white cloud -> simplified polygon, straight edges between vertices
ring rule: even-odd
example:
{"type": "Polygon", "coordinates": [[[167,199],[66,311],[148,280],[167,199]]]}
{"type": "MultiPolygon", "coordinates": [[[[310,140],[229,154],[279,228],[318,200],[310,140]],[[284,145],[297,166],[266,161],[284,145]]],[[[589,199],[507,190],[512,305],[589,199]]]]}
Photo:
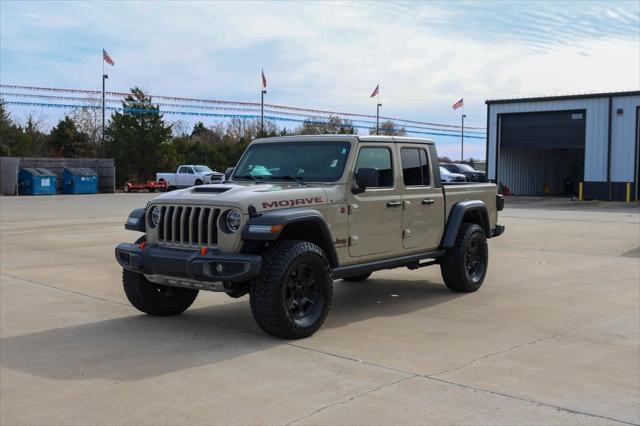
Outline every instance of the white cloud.
{"type": "MultiPolygon", "coordinates": [[[[501,5],[504,13],[490,9],[492,4],[427,3],[233,2],[160,2],[3,4],[2,8],[0,52],[1,82],[52,86],[99,88],[101,69],[100,49],[104,46],[117,63],[109,69],[109,87],[121,91],[137,85],[157,94],[255,101],[259,96],[259,72],[264,66],[269,82],[268,102],[300,106],[370,113],[375,111],[375,103],[367,97],[378,82],[381,86],[382,113],[389,115],[429,121],[458,123],[460,113],[451,111],[451,104],[463,96],[470,126],[485,124],[485,99],[494,98],[636,89],[640,88],[640,34],[628,30],[638,26],[638,13],[632,8],[607,3],[587,4],[583,12],[558,3],[501,5]],[[610,25],[601,24],[606,17],[610,25]]],[[[443,138],[443,145],[452,144],[456,141],[443,138]]],[[[478,154],[484,150],[476,143],[478,154]]]]}

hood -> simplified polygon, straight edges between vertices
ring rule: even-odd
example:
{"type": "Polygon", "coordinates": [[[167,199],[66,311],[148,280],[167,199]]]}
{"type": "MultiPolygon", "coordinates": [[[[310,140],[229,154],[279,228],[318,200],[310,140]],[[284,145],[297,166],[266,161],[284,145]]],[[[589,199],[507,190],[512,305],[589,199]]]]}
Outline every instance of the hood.
{"type": "Polygon", "coordinates": [[[166,193],[156,198],[152,202],[162,202],[184,204],[198,204],[218,206],[227,206],[240,208],[246,214],[249,206],[253,205],[258,212],[278,209],[326,204],[328,199],[324,188],[313,184],[305,185],[294,183],[265,183],[255,184],[250,182],[244,183],[234,183],[202,185],[166,193]]]}
{"type": "Polygon", "coordinates": [[[448,170],[444,168],[441,168],[440,173],[441,171],[441,175],[445,176],[456,177],[465,177],[465,175],[460,173],[455,173],[448,170]]]}

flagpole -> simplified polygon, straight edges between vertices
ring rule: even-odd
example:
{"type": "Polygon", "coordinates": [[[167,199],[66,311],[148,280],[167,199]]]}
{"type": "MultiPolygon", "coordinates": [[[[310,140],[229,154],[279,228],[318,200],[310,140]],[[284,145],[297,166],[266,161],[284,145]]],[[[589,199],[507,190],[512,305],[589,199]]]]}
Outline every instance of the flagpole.
{"type": "Polygon", "coordinates": [[[264,95],[266,94],[266,90],[262,89],[261,92],[261,136],[264,136],[264,95]]]}
{"type": "Polygon", "coordinates": [[[380,108],[382,105],[379,99],[380,95],[379,84],[378,86],[377,101],[377,105],[376,124],[376,135],[379,135],[379,112],[380,108]]]}
{"type": "Polygon", "coordinates": [[[464,162],[464,120],[466,116],[464,113],[464,106],[463,109],[463,113],[461,116],[461,162],[464,162]]]}
{"type": "Polygon", "coordinates": [[[105,134],[105,81],[107,77],[105,73],[104,66],[104,50],[103,48],[102,61],[102,129],[101,142],[103,154],[103,157],[106,157],[105,134]]]}

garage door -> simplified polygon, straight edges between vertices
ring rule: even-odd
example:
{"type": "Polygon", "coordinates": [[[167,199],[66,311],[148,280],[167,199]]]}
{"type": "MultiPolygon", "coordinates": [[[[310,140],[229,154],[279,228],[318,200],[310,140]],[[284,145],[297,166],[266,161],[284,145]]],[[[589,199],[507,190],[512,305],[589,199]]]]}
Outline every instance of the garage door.
{"type": "Polygon", "coordinates": [[[560,111],[525,113],[502,114],[500,120],[501,124],[500,143],[500,149],[563,149],[584,148],[585,142],[585,130],[586,114],[585,110],[576,110],[572,111],[560,111]]]}

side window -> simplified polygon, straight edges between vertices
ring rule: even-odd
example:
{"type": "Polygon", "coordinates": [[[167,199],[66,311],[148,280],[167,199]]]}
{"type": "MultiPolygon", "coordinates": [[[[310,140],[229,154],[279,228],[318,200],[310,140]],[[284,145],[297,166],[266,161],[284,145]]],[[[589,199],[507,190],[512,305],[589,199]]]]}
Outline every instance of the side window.
{"type": "Polygon", "coordinates": [[[420,186],[423,184],[421,166],[421,160],[418,148],[401,148],[401,159],[403,171],[403,179],[405,186],[420,186]]]}
{"type": "Polygon", "coordinates": [[[187,169],[186,167],[186,172],[189,174],[194,174],[194,172],[193,168],[189,167],[187,169]]]}
{"type": "Polygon", "coordinates": [[[428,159],[429,158],[425,149],[420,149],[421,166],[422,172],[422,177],[423,185],[428,186],[430,185],[430,167],[428,159]]]}
{"type": "Polygon", "coordinates": [[[182,173],[186,173],[186,167],[182,166],[184,167],[179,167],[179,168],[177,173],[182,174],[182,173]]]}
{"type": "Polygon", "coordinates": [[[414,148],[401,148],[401,159],[403,170],[403,179],[405,186],[428,186],[430,183],[430,173],[428,161],[428,157],[424,149],[414,148]]]}
{"type": "Polygon", "coordinates": [[[360,149],[355,169],[357,174],[361,168],[372,168],[378,170],[378,188],[382,188],[393,187],[393,171],[391,153],[390,149],[383,147],[365,147],[360,149]]]}

